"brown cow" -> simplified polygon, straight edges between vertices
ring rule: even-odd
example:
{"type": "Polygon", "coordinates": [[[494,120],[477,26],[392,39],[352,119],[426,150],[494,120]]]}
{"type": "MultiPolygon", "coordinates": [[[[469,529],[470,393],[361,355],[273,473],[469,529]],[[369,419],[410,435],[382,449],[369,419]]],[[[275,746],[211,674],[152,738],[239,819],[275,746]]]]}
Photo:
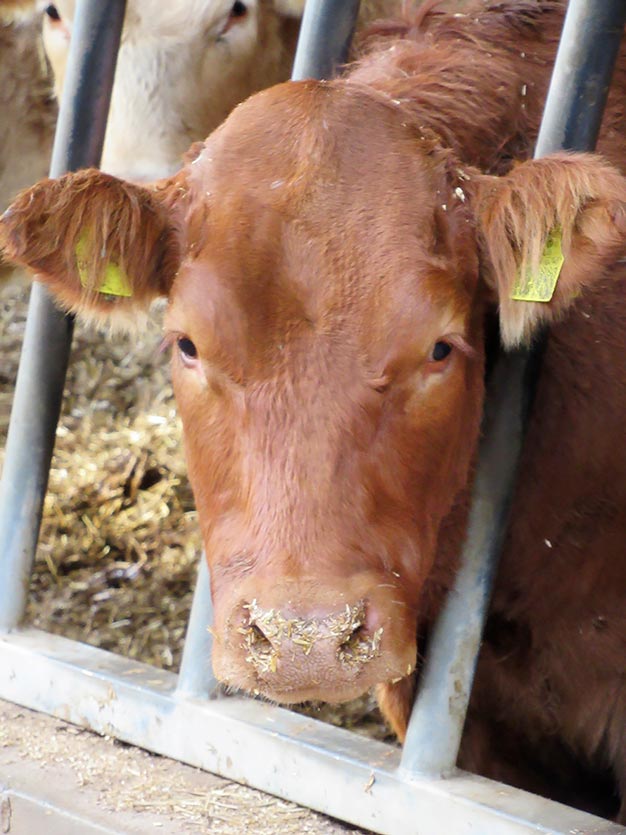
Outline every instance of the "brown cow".
{"type": "Polygon", "coordinates": [[[405,732],[418,650],[416,636],[436,613],[452,577],[463,536],[482,405],[486,325],[497,312],[505,345],[528,341],[543,323],[552,325],[508,538],[500,568],[460,761],[467,768],[585,806],[574,779],[583,770],[603,772],[626,794],[625,586],[626,452],[624,441],[626,326],[625,280],[626,182],[617,168],[626,162],[626,55],[622,52],[600,146],[607,158],[562,154],[529,162],[563,14],[563,2],[510,0],[478,5],[475,15],[424,13],[377,30],[383,41],[341,81],[282,84],[242,104],[174,177],[143,188],[91,170],[41,184],[18,199],[2,222],[4,245],[11,258],[37,272],[65,307],[114,322],[135,320],[155,296],[167,296],[166,341],[173,346],[172,370],[190,471],[212,577],[216,636],[213,662],[218,678],[281,702],[347,699],[376,684],[382,709],[400,736],[405,732]],[[549,234],[562,237],[564,263],[550,302],[512,300],[513,291],[537,270],[549,234]]]}

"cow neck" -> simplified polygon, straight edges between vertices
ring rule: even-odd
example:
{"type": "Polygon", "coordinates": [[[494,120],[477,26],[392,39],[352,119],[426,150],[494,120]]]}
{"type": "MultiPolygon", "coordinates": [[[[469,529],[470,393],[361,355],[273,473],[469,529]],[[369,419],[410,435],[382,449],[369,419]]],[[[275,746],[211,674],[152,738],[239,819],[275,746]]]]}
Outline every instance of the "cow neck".
{"type": "Polygon", "coordinates": [[[490,173],[504,173],[514,160],[531,156],[538,129],[549,75],[545,67],[553,62],[563,19],[564,5],[560,0],[548,0],[541,4],[527,0],[514,0],[483,9],[475,13],[457,14],[433,11],[432,4],[393,26],[381,24],[371,30],[364,46],[365,54],[353,67],[348,77],[348,83],[363,85],[381,93],[403,110],[419,128],[431,130],[441,138],[442,145],[453,150],[460,161],[490,173]]]}

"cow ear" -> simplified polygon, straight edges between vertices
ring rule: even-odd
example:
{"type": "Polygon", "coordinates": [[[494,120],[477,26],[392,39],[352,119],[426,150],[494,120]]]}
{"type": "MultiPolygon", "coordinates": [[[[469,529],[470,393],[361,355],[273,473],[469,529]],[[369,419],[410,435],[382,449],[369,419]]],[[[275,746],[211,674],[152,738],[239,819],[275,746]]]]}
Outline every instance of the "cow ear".
{"type": "Polygon", "coordinates": [[[496,293],[500,312],[500,322],[503,341],[509,347],[528,342],[541,324],[552,322],[566,311],[576,297],[600,280],[611,266],[624,255],[626,247],[626,178],[600,157],[588,154],[567,154],[561,153],[517,165],[508,175],[500,177],[476,176],[472,183],[473,201],[481,243],[484,276],[496,293]]]}
{"type": "Polygon", "coordinates": [[[128,183],[96,170],[87,169],[55,180],[44,180],[21,193],[0,219],[0,246],[7,259],[32,271],[64,308],[87,318],[127,324],[148,307],[155,298],[168,295],[180,261],[180,237],[175,224],[177,198],[186,192],[180,181],[182,174],[148,187],[128,183]]]}
{"type": "Polygon", "coordinates": [[[282,15],[294,18],[301,18],[304,12],[305,0],[274,0],[274,6],[277,12],[282,15]]]}

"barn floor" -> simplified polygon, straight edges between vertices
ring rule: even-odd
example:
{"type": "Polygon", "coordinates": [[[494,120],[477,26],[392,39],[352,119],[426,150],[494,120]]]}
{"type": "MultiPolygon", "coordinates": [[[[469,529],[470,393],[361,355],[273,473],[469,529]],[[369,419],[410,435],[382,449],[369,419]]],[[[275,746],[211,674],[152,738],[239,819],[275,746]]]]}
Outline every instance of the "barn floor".
{"type": "Polygon", "coordinates": [[[229,782],[215,776],[34,712],[0,701],[0,832],[12,835],[88,835],[121,833],[133,835],[159,831],[174,835],[252,833],[256,835],[285,835],[305,833],[324,835],[341,835],[349,832],[364,835],[362,831],[249,788],[229,782]]]}

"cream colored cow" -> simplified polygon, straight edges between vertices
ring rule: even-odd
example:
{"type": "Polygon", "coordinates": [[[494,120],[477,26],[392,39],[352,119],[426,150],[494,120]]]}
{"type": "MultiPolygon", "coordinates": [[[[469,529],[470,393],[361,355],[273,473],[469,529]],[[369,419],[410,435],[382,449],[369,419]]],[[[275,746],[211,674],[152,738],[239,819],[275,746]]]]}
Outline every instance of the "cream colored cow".
{"type": "MultiPolygon", "coordinates": [[[[205,138],[237,104],[254,92],[289,78],[304,0],[180,0],[168,3],[161,0],[128,0],[127,10],[117,68],[102,162],[103,170],[128,179],[149,180],[169,175],[179,168],[181,156],[194,141],[205,138]]],[[[76,0],[58,0],[46,8],[44,18],[44,44],[55,74],[57,95],[61,97],[76,0]]],[[[372,19],[386,8],[396,5],[396,0],[364,0],[362,18],[372,19]]]]}

